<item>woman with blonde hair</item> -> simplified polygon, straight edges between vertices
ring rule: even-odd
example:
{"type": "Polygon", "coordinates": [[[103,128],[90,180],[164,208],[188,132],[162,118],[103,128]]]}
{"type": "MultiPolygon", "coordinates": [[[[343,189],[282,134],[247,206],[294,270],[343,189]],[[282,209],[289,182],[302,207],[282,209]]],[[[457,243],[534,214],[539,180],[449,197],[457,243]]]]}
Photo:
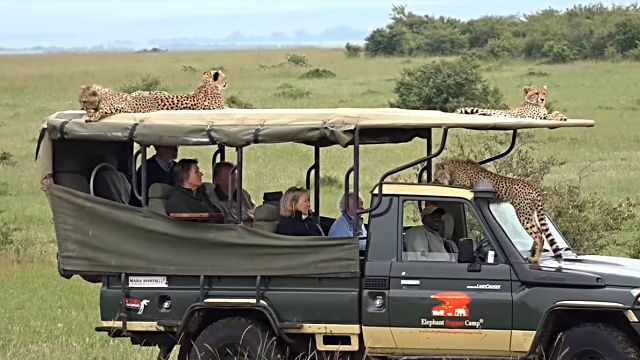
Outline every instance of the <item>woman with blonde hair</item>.
{"type": "Polygon", "coordinates": [[[310,208],[310,197],[307,189],[298,187],[289,187],[280,200],[280,218],[276,230],[277,234],[292,236],[325,236],[319,225],[315,221],[310,208]]]}

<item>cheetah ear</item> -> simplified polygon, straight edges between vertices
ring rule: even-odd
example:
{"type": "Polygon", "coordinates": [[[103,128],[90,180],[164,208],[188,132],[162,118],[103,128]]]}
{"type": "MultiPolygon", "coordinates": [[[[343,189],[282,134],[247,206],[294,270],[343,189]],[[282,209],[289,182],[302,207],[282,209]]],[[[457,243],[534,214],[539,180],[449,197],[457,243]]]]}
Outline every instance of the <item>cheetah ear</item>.
{"type": "Polygon", "coordinates": [[[547,90],[547,85],[543,85],[543,89],[546,90],[547,90]]]}
{"type": "Polygon", "coordinates": [[[524,86],[523,89],[524,94],[526,94],[530,91],[531,87],[529,86],[524,86]]]}
{"type": "Polygon", "coordinates": [[[220,73],[219,71],[215,71],[212,76],[212,78],[214,82],[219,80],[218,79],[220,78],[220,73]]]}
{"type": "Polygon", "coordinates": [[[97,91],[97,90],[94,89],[90,91],[90,95],[96,97],[99,95],[97,91]]]}

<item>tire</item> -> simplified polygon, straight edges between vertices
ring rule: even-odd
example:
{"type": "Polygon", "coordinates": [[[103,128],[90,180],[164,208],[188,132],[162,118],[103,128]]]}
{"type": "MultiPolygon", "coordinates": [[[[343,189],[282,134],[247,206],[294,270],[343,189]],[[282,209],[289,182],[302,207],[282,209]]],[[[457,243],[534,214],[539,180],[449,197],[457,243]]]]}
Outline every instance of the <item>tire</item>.
{"type": "Polygon", "coordinates": [[[232,360],[236,359],[251,360],[284,359],[281,347],[277,338],[273,336],[272,332],[259,323],[240,317],[230,317],[218,321],[210,325],[200,333],[193,344],[189,354],[188,360],[232,360]]]}
{"type": "Polygon", "coordinates": [[[640,360],[640,353],[637,347],[626,334],[615,327],[610,325],[599,323],[586,323],[571,328],[564,332],[559,334],[555,341],[550,357],[550,360],[640,360]]]}

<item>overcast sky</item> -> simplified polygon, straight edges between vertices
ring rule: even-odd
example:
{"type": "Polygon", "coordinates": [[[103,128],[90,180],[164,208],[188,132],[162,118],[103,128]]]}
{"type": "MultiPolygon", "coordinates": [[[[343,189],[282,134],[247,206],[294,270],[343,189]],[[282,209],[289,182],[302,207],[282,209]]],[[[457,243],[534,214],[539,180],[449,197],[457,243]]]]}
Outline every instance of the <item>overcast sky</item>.
{"type": "MultiPolygon", "coordinates": [[[[231,0],[227,1],[179,0],[0,0],[0,47],[53,46],[86,46],[124,40],[147,41],[151,39],[166,39],[186,37],[221,38],[238,31],[248,35],[268,35],[274,32],[291,33],[301,29],[314,34],[331,27],[344,26],[370,31],[388,23],[392,4],[406,4],[409,10],[419,14],[440,15],[466,19],[487,15],[526,14],[549,7],[565,9],[576,4],[589,4],[595,1],[538,0],[534,1],[499,0],[410,0],[398,1],[376,0],[231,0]]],[[[637,1],[602,1],[604,5],[619,4],[631,4],[637,1]]]]}

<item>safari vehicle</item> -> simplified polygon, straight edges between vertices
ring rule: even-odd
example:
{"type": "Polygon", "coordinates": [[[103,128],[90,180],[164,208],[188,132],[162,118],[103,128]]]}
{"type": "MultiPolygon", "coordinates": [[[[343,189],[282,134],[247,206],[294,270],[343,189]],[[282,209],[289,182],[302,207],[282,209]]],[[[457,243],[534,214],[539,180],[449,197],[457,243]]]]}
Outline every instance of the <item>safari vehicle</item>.
{"type": "MultiPolygon", "coordinates": [[[[100,284],[100,324],[94,329],[113,337],[128,337],[134,345],[160,347],[160,360],[179,348],[178,359],[249,358],[280,358],[314,354],[338,354],[349,358],[407,356],[460,358],[637,359],[640,355],[639,333],[640,262],[633,259],[577,255],[550,220],[553,233],[564,250],[564,262],[559,264],[546,252],[537,266],[525,261],[534,243],[519,223],[510,204],[496,203],[494,186],[487,181],[470,190],[431,184],[432,160],[445,152],[448,133],[457,129],[512,132],[511,144],[504,152],[478,162],[486,164],[509,154],[514,148],[518,130],[540,128],[593,127],[592,120],[545,121],[460,115],[431,111],[386,109],[226,109],[211,111],[175,111],[115,115],[94,123],[84,123],[82,110],[57,112],[46,119],[36,151],[43,166],[43,186],[52,210],[58,247],[57,263],[61,277],[79,276],[100,284]],[[163,191],[141,191],[142,209],[92,193],[103,167],[118,172],[133,182],[138,160],[144,169],[149,145],[211,146],[213,163],[223,159],[228,148],[237,154],[237,188],[245,180],[243,150],[254,144],[299,143],[313,148],[314,160],[306,172],[306,187],[311,190],[314,210],[326,232],[334,219],[320,214],[321,149],[336,145],[353,151],[353,163],[345,175],[344,191],[360,192],[360,149],[367,146],[423,140],[427,151],[406,164],[383,173],[371,191],[371,204],[360,211],[367,229],[366,248],[360,251],[356,232],[350,237],[287,237],[241,224],[192,223],[172,218],[162,211],[163,191]],[[402,246],[404,233],[415,224],[409,215],[427,201],[436,201],[454,220],[443,230],[459,248],[446,259],[418,260],[402,246]],[[388,182],[391,175],[422,165],[415,183],[388,182]],[[115,156],[117,160],[104,164],[104,155],[115,156]]],[[[264,202],[277,204],[278,189],[264,195],[264,202]]]]}

